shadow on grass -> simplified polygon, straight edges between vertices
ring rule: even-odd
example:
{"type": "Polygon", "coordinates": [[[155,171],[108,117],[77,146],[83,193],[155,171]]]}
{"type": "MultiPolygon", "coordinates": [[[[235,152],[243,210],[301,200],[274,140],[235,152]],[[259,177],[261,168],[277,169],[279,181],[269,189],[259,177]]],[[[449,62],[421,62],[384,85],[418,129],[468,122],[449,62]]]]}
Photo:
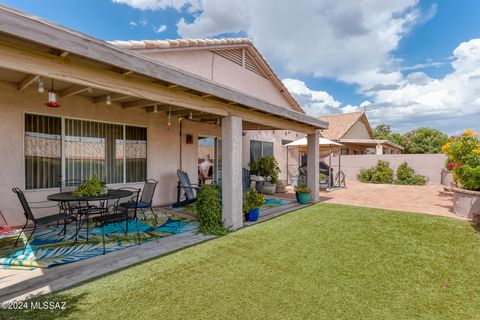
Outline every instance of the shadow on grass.
{"type": "Polygon", "coordinates": [[[86,295],[85,293],[73,295],[63,292],[53,297],[49,295],[35,298],[27,301],[18,302],[16,306],[10,305],[11,309],[5,309],[0,311],[0,319],[34,319],[38,320],[63,319],[67,318],[72,314],[79,312],[81,310],[80,306],[86,295]]]}

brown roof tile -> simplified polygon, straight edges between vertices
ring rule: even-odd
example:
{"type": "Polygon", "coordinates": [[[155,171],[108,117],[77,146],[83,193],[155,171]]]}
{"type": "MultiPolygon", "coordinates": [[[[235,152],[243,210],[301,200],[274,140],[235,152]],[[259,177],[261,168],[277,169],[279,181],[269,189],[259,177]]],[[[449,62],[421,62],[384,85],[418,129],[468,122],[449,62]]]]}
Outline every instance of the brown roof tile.
{"type": "Polygon", "coordinates": [[[334,140],[338,140],[342,138],[355,123],[363,117],[366,122],[367,128],[371,133],[370,125],[369,127],[368,120],[364,112],[351,112],[353,113],[348,113],[322,116],[318,118],[329,122],[329,128],[322,131],[321,135],[327,139],[334,140]]]}

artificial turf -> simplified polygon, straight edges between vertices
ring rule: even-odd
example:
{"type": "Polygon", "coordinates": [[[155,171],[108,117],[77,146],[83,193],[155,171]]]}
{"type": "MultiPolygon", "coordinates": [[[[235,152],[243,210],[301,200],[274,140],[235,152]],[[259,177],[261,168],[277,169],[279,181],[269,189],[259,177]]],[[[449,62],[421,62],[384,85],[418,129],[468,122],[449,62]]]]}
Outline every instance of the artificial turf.
{"type": "Polygon", "coordinates": [[[0,311],[0,318],[65,319],[394,319],[480,319],[480,232],[467,222],[449,218],[331,204],[318,204],[239,231],[220,238],[101,277],[67,290],[39,298],[34,301],[66,301],[67,310],[61,311],[0,311]]]}

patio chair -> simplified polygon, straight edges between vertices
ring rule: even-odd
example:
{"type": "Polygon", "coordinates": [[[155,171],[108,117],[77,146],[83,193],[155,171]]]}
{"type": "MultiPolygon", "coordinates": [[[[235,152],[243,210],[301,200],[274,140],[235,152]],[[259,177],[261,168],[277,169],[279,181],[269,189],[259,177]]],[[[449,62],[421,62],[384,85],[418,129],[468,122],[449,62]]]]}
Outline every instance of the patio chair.
{"type": "MultiPolygon", "coordinates": [[[[95,207],[94,205],[90,205],[88,201],[76,201],[74,202],[59,202],[58,204],[60,208],[60,212],[69,212],[72,214],[78,214],[79,211],[95,207]]],[[[67,179],[69,180],[59,181],[60,192],[72,192],[76,190],[78,186],[79,186],[85,181],[77,179],[67,179]]]]}
{"type": "Polygon", "coordinates": [[[251,177],[250,170],[246,168],[242,168],[242,180],[243,190],[244,192],[250,189],[251,187],[251,177]]]}
{"type": "Polygon", "coordinates": [[[143,210],[149,209],[151,212],[155,220],[156,225],[157,223],[157,218],[155,213],[152,207],[153,198],[156,187],[158,183],[158,181],[153,179],[149,179],[145,181],[140,198],[137,204],[137,209],[140,209],[145,219],[146,219],[145,211],[143,210]]]}
{"type": "MultiPolygon", "coordinates": [[[[12,190],[18,197],[22,207],[24,211],[26,222],[22,229],[17,238],[14,246],[16,247],[18,243],[20,237],[27,227],[30,220],[33,224],[33,229],[27,240],[25,244],[24,253],[31,238],[35,232],[37,225],[48,225],[55,222],[63,221],[64,224],[63,233],[66,234],[66,229],[67,221],[72,220],[76,220],[74,216],[66,213],[60,213],[42,217],[38,218],[33,215],[32,209],[27,201],[25,196],[23,192],[18,188],[13,188],[12,190]]],[[[52,206],[44,207],[36,207],[39,208],[48,208],[52,206]]]]}
{"type": "MultiPolygon", "coordinates": [[[[114,204],[106,208],[103,214],[94,217],[90,220],[95,223],[100,223],[102,228],[102,232],[103,254],[107,253],[106,252],[105,247],[105,226],[109,223],[117,223],[125,221],[125,235],[128,235],[128,224],[131,219],[135,220],[137,240],[140,246],[140,239],[138,227],[138,222],[137,211],[138,209],[140,189],[125,187],[116,190],[127,190],[133,192],[130,196],[116,200],[114,204]],[[134,211],[131,217],[130,215],[130,211],[134,211]]],[[[88,238],[88,221],[87,222],[87,240],[88,238]]]]}
{"type": "Polygon", "coordinates": [[[198,192],[199,188],[198,184],[192,185],[190,181],[189,177],[187,173],[179,169],[177,172],[178,179],[177,190],[177,202],[172,205],[173,208],[184,206],[188,204],[194,203],[196,200],[196,193],[198,192]],[[185,200],[181,201],[180,202],[182,190],[184,191],[185,196],[185,200]]]}

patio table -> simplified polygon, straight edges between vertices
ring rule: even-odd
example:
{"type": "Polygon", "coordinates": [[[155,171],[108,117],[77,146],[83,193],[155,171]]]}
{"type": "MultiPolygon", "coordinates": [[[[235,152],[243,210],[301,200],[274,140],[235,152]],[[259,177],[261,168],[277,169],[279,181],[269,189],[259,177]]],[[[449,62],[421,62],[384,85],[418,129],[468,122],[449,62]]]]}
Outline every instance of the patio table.
{"type": "Polygon", "coordinates": [[[134,193],[128,190],[114,190],[108,189],[108,193],[97,196],[92,196],[78,197],[73,195],[73,192],[63,192],[54,194],[47,196],[47,199],[51,201],[62,202],[67,202],[90,201],[100,201],[107,200],[118,199],[130,196],[134,193]]]}
{"type": "Polygon", "coordinates": [[[88,196],[80,197],[73,195],[73,192],[63,192],[54,194],[47,196],[48,201],[52,201],[59,202],[59,206],[62,212],[68,213],[69,209],[67,204],[71,202],[84,202],[88,203],[97,201],[100,202],[100,207],[103,207],[104,201],[118,199],[131,196],[134,192],[127,190],[117,190],[109,189],[107,193],[101,195],[95,196],[88,196]]]}

